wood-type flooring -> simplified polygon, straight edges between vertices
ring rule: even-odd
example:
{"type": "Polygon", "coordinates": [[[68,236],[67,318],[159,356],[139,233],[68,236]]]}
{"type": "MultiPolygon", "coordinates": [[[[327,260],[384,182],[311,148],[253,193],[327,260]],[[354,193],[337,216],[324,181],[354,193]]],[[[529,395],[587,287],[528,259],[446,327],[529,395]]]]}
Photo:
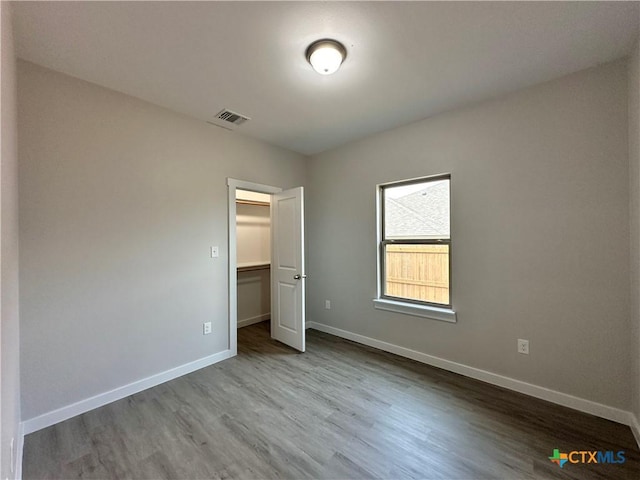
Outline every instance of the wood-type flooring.
{"type": "Polygon", "coordinates": [[[23,479],[281,479],[349,479],[372,478],[397,479],[640,479],[640,454],[629,427],[454,374],[313,330],[307,330],[307,353],[301,354],[269,338],[268,322],[239,329],[238,356],[28,435],[24,440],[23,479]],[[576,451],[624,452],[625,463],[565,463],[562,468],[548,459],[556,448],[561,454],[576,451]]]}

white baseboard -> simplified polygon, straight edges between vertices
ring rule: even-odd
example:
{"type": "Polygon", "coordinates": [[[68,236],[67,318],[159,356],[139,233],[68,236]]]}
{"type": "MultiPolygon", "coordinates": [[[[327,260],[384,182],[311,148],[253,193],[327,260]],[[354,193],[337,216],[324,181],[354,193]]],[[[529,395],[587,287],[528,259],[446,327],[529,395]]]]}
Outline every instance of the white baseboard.
{"type": "Polygon", "coordinates": [[[110,403],[184,375],[235,356],[232,350],[226,350],[200,359],[165,371],[80,401],[24,421],[22,424],[25,435],[34,432],[110,403]]]}
{"type": "Polygon", "coordinates": [[[308,327],[375,348],[449,371],[537,398],[627,425],[632,426],[635,419],[630,412],[532,384],[448,360],[382,341],[316,322],[307,322],[308,327]]]}
{"type": "Polygon", "coordinates": [[[630,425],[629,425],[631,429],[640,450],[640,423],[637,417],[638,416],[636,416],[632,414],[632,419],[630,425]]]}
{"type": "Polygon", "coordinates": [[[266,313],[261,315],[240,320],[238,320],[237,324],[237,328],[240,328],[265,321],[270,319],[271,315],[270,313],[266,313]]]}

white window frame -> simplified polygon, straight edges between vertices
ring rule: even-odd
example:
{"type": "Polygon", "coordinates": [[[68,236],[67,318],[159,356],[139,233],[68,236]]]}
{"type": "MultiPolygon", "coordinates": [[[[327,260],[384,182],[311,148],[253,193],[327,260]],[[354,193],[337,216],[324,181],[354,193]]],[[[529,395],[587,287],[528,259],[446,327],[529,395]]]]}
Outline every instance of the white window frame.
{"type": "Polygon", "coordinates": [[[457,322],[457,315],[453,309],[452,280],[452,243],[451,239],[437,241],[405,241],[395,242],[384,239],[384,213],[383,192],[385,188],[448,179],[451,193],[451,174],[447,173],[379,184],[376,187],[377,248],[377,296],[374,300],[374,307],[378,309],[453,323],[457,322]],[[425,244],[449,244],[449,305],[439,304],[384,295],[385,269],[385,245],[394,243],[425,244]]]}

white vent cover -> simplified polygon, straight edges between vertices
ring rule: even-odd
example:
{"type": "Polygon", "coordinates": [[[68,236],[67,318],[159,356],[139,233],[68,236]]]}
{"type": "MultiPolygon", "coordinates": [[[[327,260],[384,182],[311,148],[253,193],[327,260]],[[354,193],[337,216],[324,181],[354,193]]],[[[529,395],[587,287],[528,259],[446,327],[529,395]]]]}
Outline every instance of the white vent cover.
{"type": "Polygon", "coordinates": [[[216,114],[214,120],[208,122],[208,123],[228,129],[233,130],[247,121],[251,119],[246,116],[230,110],[225,108],[216,114]]]}

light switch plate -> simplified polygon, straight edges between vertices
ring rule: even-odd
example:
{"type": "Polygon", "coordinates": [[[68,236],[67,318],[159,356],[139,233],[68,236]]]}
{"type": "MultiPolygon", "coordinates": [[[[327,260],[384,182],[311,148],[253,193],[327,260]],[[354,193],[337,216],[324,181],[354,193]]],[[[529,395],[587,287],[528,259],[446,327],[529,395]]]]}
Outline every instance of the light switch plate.
{"type": "Polygon", "coordinates": [[[215,258],[219,257],[219,247],[217,246],[211,246],[211,258],[215,258]]]}

